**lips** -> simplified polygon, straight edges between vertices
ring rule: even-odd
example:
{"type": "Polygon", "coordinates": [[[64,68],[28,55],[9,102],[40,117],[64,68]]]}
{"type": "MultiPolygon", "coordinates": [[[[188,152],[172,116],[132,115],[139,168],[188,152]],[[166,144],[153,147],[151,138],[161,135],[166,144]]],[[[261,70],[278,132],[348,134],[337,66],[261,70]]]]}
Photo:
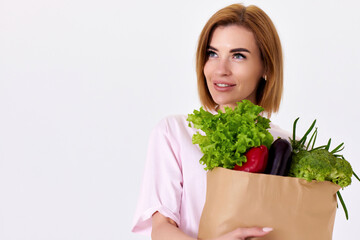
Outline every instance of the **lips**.
{"type": "Polygon", "coordinates": [[[212,83],[214,84],[214,89],[217,89],[215,90],[223,92],[225,91],[229,91],[233,89],[236,85],[237,84],[234,84],[226,82],[222,82],[218,81],[220,82],[216,82],[212,83]]]}

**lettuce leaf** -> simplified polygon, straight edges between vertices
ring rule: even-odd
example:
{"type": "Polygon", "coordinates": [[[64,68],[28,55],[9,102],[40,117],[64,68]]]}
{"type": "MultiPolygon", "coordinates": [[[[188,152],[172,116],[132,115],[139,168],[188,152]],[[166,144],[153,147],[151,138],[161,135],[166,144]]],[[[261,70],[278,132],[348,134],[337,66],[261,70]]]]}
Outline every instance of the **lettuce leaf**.
{"type": "Polygon", "coordinates": [[[236,164],[241,166],[246,160],[245,154],[250,148],[264,145],[269,148],[273,141],[273,137],[268,130],[270,127],[270,120],[259,115],[264,109],[260,106],[254,104],[246,99],[241,102],[238,102],[236,107],[233,109],[225,106],[225,112],[219,111],[215,115],[206,111],[202,107],[198,110],[194,110],[193,114],[189,114],[187,120],[189,123],[189,127],[195,127],[203,132],[198,131],[193,135],[192,140],[193,144],[198,144],[201,150],[204,154],[200,161],[201,164],[206,165],[205,170],[211,170],[216,167],[220,167],[233,169],[236,164]]]}

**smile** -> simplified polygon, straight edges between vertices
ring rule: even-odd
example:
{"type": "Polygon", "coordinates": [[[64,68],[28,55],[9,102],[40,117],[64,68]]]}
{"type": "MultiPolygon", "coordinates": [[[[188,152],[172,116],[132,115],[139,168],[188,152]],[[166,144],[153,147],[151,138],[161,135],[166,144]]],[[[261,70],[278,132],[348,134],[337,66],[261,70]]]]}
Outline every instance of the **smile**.
{"type": "Polygon", "coordinates": [[[218,85],[216,86],[223,87],[229,87],[232,85],[220,83],[215,85],[218,85]]]}
{"type": "Polygon", "coordinates": [[[214,88],[218,91],[222,91],[220,92],[232,90],[234,86],[235,88],[236,84],[222,83],[214,83],[214,88]]]}

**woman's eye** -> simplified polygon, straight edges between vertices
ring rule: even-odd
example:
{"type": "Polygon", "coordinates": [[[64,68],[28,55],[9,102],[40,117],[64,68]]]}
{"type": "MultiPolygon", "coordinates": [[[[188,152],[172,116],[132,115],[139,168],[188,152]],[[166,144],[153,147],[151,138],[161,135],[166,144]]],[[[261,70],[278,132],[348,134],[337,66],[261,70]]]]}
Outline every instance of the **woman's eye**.
{"type": "Polygon", "coordinates": [[[243,54],[237,53],[236,53],[232,56],[236,59],[245,59],[246,58],[243,54]]]}
{"type": "Polygon", "coordinates": [[[214,51],[210,51],[210,49],[207,53],[208,57],[210,58],[217,57],[217,55],[214,51]]]}

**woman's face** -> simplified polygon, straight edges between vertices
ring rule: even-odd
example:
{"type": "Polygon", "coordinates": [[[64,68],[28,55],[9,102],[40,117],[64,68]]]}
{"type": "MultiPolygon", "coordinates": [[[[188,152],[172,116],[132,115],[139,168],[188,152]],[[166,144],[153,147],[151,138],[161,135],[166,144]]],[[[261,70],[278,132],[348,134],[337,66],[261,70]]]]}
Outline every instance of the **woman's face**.
{"type": "Polygon", "coordinates": [[[264,71],[260,51],[256,43],[253,33],[244,27],[236,25],[231,25],[227,26],[218,26],[213,32],[207,51],[208,59],[204,67],[204,73],[209,91],[213,99],[223,111],[225,106],[235,107],[237,102],[247,99],[256,104],[256,91],[259,80],[264,75],[264,71]]]}

